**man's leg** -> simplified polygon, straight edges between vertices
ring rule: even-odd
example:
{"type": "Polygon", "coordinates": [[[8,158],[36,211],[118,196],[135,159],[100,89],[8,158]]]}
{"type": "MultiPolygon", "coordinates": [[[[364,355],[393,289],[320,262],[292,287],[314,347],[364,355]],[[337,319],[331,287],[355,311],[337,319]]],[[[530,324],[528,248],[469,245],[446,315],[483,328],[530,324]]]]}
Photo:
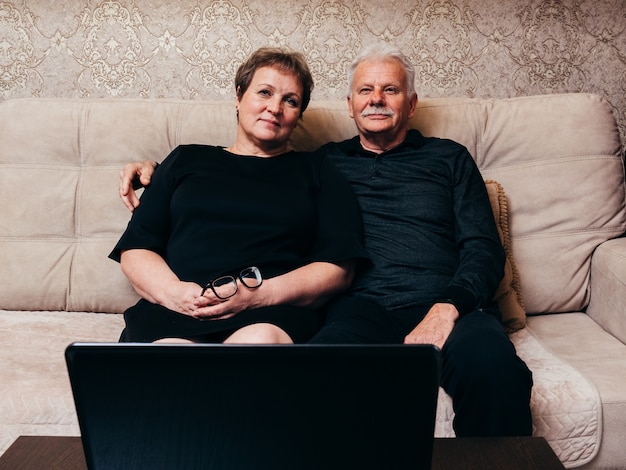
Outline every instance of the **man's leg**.
{"type": "Polygon", "coordinates": [[[386,310],[376,303],[359,297],[351,296],[341,296],[334,300],[328,307],[325,323],[321,329],[309,342],[316,344],[392,344],[402,342],[403,332],[387,314],[386,310]]]}
{"type": "Polygon", "coordinates": [[[529,404],[532,384],[532,375],[526,365],[516,354],[515,350],[498,318],[484,311],[477,311],[466,315],[458,321],[443,348],[442,386],[452,398],[455,412],[454,429],[458,437],[475,436],[515,436],[532,435],[532,423],[529,404]]]}

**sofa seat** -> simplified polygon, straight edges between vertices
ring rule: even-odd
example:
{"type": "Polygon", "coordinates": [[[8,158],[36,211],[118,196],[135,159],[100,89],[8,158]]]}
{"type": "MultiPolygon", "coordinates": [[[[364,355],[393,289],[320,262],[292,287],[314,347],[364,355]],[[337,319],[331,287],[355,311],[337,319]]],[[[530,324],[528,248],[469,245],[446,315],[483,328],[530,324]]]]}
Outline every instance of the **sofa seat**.
{"type": "MultiPolygon", "coordinates": [[[[533,432],[546,438],[564,463],[580,465],[593,460],[601,447],[603,407],[608,417],[626,414],[623,390],[626,386],[626,376],[616,381],[619,372],[626,367],[626,346],[617,340],[607,343],[604,332],[584,312],[530,317],[528,327],[510,335],[520,355],[534,372],[533,409],[541,412],[534,415],[533,432]],[[561,315],[565,315],[569,333],[577,337],[576,347],[566,341],[549,341],[556,321],[563,322],[561,315]],[[600,341],[604,343],[596,358],[591,360],[579,351],[600,341]]],[[[4,366],[1,388],[0,415],[3,421],[0,430],[0,454],[20,435],[80,435],[71,390],[64,363],[64,349],[72,342],[116,342],[123,327],[122,315],[81,312],[18,312],[0,311],[0,361],[4,366]]],[[[440,389],[436,437],[453,437],[452,422],[454,415],[450,398],[440,389]]]]}
{"type": "MultiPolygon", "coordinates": [[[[578,467],[593,460],[599,451],[602,437],[602,409],[604,401],[601,397],[595,381],[543,341],[542,331],[533,327],[537,319],[542,319],[548,330],[554,326],[555,314],[531,318],[527,327],[510,335],[519,355],[533,372],[534,384],[531,399],[531,408],[533,412],[533,435],[544,436],[566,467],[578,467]]],[[[453,415],[451,398],[440,389],[436,437],[453,437],[454,433],[451,424],[453,415]]],[[[591,343],[600,340],[605,336],[594,328],[594,322],[584,313],[563,314],[573,325],[593,331],[586,338],[591,343]]],[[[623,352],[624,345],[617,340],[609,352],[615,354],[623,352]]]]}
{"type": "MultiPolygon", "coordinates": [[[[558,454],[563,462],[574,464],[583,462],[592,463],[579,467],[585,469],[594,468],[593,460],[606,462],[603,468],[626,469],[626,453],[623,447],[626,440],[626,427],[622,418],[626,415],[626,345],[608,334],[585,313],[569,313],[567,314],[533,316],[528,319],[528,328],[549,352],[576,370],[595,390],[602,406],[596,422],[591,421],[571,420],[566,415],[560,416],[553,422],[542,419],[533,419],[535,429],[543,427],[537,434],[545,436],[555,432],[561,436],[550,441],[552,448],[559,448],[558,454]],[[586,434],[590,436],[591,427],[598,426],[597,442],[593,443],[582,436],[586,434]],[[576,440],[581,444],[585,441],[587,445],[574,446],[569,439],[564,439],[567,435],[580,437],[576,440]],[[559,331],[558,336],[553,333],[559,331]]],[[[553,387],[554,404],[564,401],[559,387],[553,387]]],[[[562,403],[569,408],[572,403],[562,403]]]]}
{"type": "Polygon", "coordinates": [[[80,435],[72,394],[64,358],[65,347],[73,342],[116,342],[123,327],[123,315],[86,312],[24,311],[0,311],[0,363],[2,367],[0,386],[0,454],[4,452],[16,438],[22,435],[51,435],[74,436],[80,435]]]}

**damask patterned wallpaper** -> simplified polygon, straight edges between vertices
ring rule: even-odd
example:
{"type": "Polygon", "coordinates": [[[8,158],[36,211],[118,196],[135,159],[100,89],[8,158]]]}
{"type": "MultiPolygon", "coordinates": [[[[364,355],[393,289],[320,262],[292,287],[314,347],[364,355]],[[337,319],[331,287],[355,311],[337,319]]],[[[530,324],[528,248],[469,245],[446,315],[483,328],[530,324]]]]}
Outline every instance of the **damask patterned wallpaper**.
{"type": "Polygon", "coordinates": [[[378,38],[400,46],[417,66],[417,87],[421,97],[461,96],[498,97],[567,92],[593,92],[604,96],[612,105],[622,133],[622,141],[626,143],[626,0],[169,0],[0,0],[0,99],[29,97],[163,97],[186,99],[233,99],[233,78],[236,68],[249,53],[262,45],[283,45],[305,52],[317,83],[313,99],[342,99],[345,95],[345,68],[363,44],[378,38]]]}

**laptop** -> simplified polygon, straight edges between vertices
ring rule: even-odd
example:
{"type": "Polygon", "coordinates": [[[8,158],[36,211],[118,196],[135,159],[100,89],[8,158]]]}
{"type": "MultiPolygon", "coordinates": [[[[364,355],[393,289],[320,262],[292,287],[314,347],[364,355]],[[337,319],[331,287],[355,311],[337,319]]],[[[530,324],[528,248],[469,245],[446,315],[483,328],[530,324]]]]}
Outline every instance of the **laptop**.
{"type": "Polygon", "coordinates": [[[66,349],[66,359],[87,463],[89,470],[120,469],[284,470],[430,469],[440,369],[440,352],[435,346],[421,345],[226,345],[198,344],[188,345],[113,343],[73,343],[66,349]]]}

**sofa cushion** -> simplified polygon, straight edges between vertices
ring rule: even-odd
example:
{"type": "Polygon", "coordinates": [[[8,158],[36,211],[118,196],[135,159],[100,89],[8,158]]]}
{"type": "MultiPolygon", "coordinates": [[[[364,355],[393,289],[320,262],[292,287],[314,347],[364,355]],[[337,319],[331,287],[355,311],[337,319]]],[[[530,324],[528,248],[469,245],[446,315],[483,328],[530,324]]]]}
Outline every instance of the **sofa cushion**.
{"type": "Polygon", "coordinates": [[[126,162],[146,159],[162,161],[177,144],[189,143],[230,144],[234,138],[237,119],[231,102],[218,103],[154,100],[70,100],[24,99],[0,102],[0,205],[7,216],[0,218],[0,281],[4,287],[0,292],[0,308],[8,310],[59,310],[120,313],[139,299],[117,264],[107,258],[131,217],[117,195],[119,172],[126,162]]]}
{"type": "Polygon", "coordinates": [[[0,383],[0,454],[20,435],[79,435],[79,428],[64,356],[65,349],[71,342],[117,342],[124,325],[123,315],[115,315],[80,312],[49,312],[0,311],[0,363],[2,367],[2,379],[0,383]]]}
{"type": "MultiPolygon", "coordinates": [[[[535,431],[547,432],[549,427],[555,433],[561,427],[559,443],[553,446],[568,469],[575,467],[574,462],[582,463],[591,459],[595,453],[591,446],[585,452],[579,445],[585,436],[591,436],[591,431],[596,427],[600,431],[595,448],[597,456],[586,469],[626,469],[626,453],[623,448],[626,435],[626,345],[610,335],[586,314],[581,312],[555,315],[541,315],[528,317],[528,326],[519,333],[531,331],[547,350],[575,369],[575,374],[581,375],[593,383],[601,402],[600,414],[596,419],[588,415],[586,420],[581,419],[566,421],[566,413],[559,417],[556,412],[567,406],[571,409],[593,403],[590,399],[583,400],[583,394],[569,396],[561,393],[561,386],[556,384],[553,378],[557,375],[547,363],[527,365],[541,367],[533,370],[534,377],[550,378],[553,385],[545,390],[552,391],[553,397],[541,408],[533,408],[534,420],[538,426],[535,431]],[[546,412],[553,414],[552,418],[544,417],[546,412]]],[[[583,388],[575,387],[567,389],[583,393],[583,388]]],[[[568,380],[574,380],[576,375],[570,374],[568,380]]]]}

